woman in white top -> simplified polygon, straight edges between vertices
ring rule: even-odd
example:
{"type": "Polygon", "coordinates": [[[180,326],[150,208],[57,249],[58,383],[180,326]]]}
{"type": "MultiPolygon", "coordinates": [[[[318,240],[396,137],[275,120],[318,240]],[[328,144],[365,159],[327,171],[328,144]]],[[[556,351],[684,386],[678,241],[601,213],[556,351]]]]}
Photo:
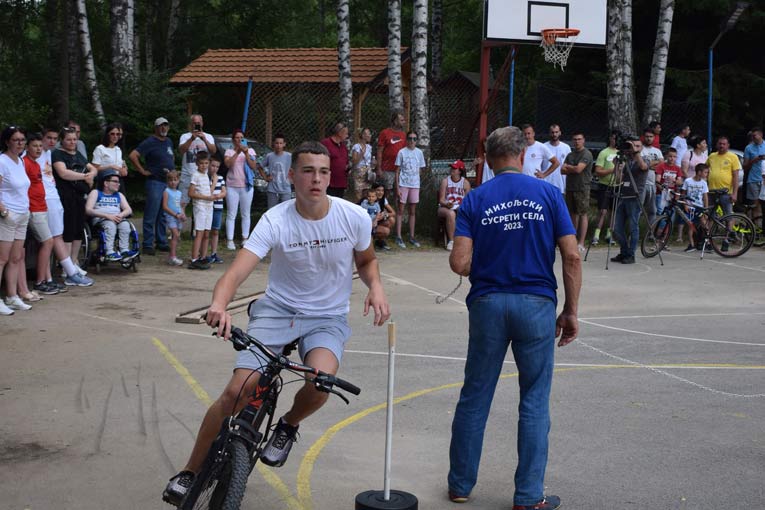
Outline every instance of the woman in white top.
{"type": "Polygon", "coordinates": [[[0,183],[0,279],[5,268],[5,282],[6,297],[4,303],[0,303],[0,315],[12,315],[14,310],[27,310],[32,307],[24,303],[17,293],[20,267],[24,259],[24,245],[30,213],[28,191],[30,184],[21,156],[26,146],[26,134],[20,127],[9,126],[0,135],[0,183]]]}
{"type": "Polygon", "coordinates": [[[699,163],[706,163],[708,156],[708,148],[706,139],[702,136],[698,135],[693,135],[688,141],[688,145],[691,149],[686,152],[681,162],[681,168],[684,179],[692,179],[695,175],[695,166],[699,163]]]}
{"type": "Polygon", "coordinates": [[[359,141],[352,147],[352,162],[353,166],[352,175],[354,185],[355,201],[358,204],[362,198],[362,194],[371,184],[368,179],[369,171],[374,169],[374,164],[372,154],[371,137],[371,130],[368,128],[362,128],[359,133],[358,138],[359,141]]]}
{"type": "Polygon", "coordinates": [[[226,206],[227,210],[226,223],[227,249],[235,250],[234,238],[236,215],[239,210],[241,221],[241,235],[244,240],[248,239],[250,232],[250,221],[251,207],[254,191],[252,185],[247,182],[247,171],[245,167],[245,163],[254,171],[257,167],[256,152],[248,147],[242,130],[236,128],[232,134],[233,147],[224,152],[224,162],[228,170],[226,177],[226,206]]]}
{"type": "Polygon", "coordinates": [[[445,227],[447,238],[446,250],[451,251],[453,246],[453,240],[456,227],[456,221],[457,211],[461,204],[466,194],[471,190],[471,186],[468,180],[464,177],[465,173],[465,166],[463,160],[458,160],[450,164],[450,175],[441,181],[439,189],[438,218],[445,220],[445,227]]]}
{"type": "MultiPolygon", "coordinates": [[[[105,129],[101,144],[97,146],[93,152],[92,164],[98,169],[99,176],[107,170],[113,169],[118,172],[121,181],[127,174],[128,170],[122,155],[122,150],[118,144],[122,135],[122,129],[121,124],[117,123],[108,124],[105,129]]],[[[122,188],[121,182],[121,191],[125,191],[122,188]]]]}

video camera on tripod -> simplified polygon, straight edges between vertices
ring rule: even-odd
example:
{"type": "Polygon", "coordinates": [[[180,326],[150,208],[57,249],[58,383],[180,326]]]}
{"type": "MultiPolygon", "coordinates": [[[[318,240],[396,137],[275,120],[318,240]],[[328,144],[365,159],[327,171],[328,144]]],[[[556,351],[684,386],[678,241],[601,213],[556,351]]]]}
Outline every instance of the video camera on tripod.
{"type": "Polygon", "coordinates": [[[616,134],[616,147],[618,152],[616,157],[620,162],[624,162],[630,159],[634,156],[635,152],[634,142],[639,141],[639,137],[631,134],[623,134],[617,131],[616,134]]]}

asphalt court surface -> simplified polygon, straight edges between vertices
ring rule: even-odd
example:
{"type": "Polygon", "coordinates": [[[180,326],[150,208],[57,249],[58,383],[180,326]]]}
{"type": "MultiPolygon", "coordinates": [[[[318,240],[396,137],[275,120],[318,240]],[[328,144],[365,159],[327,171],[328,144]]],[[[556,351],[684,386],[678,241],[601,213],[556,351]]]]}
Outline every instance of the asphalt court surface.
{"type": "MultiPolygon", "coordinates": [[[[630,266],[612,264],[605,270],[606,248],[597,248],[587,257],[580,307],[580,339],[557,350],[551,406],[550,456],[546,478],[547,491],[563,498],[564,508],[723,509],[738,501],[756,508],[764,496],[765,442],[765,250],[754,249],[738,259],[726,260],[709,253],[703,259],[675,251],[664,254],[664,267],[656,257],[630,266]]],[[[0,364],[0,509],[118,509],[171,508],[159,500],[165,481],[183,465],[204,412],[228,379],[235,354],[229,345],[211,338],[207,327],[173,323],[174,314],[209,303],[210,289],[225,266],[199,273],[165,266],[148,256],[136,274],[107,269],[92,289],[72,289],[67,295],[50,297],[30,311],[1,319],[3,352],[0,364]]],[[[461,384],[467,336],[466,282],[441,305],[434,299],[456,287],[459,278],[448,269],[448,252],[435,249],[381,254],[381,270],[397,327],[396,390],[391,487],[416,494],[423,509],[448,508],[446,481],[451,420],[461,384]]],[[[243,509],[352,509],[356,493],[383,487],[388,332],[360,314],[366,287],[355,281],[349,319],[354,332],[345,354],[340,375],[363,388],[348,406],[335,398],[301,427],[301,436],[285,466],[277,469],[261,467],[252,472],[243,509]]],[[[516,371],[510,354],[499,384],[487,428],[478,484],[465,508],[481,510],[512,507],[517,397],[516,371]]],[[[267,268],[260,267],[243,286],[241,295],[264,289],[267,268]]],[[[286,386],[280,409],[285,409],[297,384],[286,386]]]]}

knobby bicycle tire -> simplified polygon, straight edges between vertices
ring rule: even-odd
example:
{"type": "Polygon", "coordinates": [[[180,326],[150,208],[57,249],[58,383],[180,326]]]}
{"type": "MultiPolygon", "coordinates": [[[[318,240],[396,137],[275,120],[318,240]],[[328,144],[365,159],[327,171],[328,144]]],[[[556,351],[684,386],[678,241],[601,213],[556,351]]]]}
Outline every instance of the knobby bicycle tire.
{"type": "Polygon", "coordinates": [[[754,225],[749,218],[741,214],[733,213],[724,216],[720,218],[711,225],[710,234],[710,239],[713,250],[720,256],[728,258],[737,257],[747,252],[754,242],[755,234],[755,229],[754,225]]]}
{"type": "Polygon", "coordinates": [[[250,458],[246,447],[242,441],[235,438],[231,441],[230,446],[231,460],[230,458],[231,473],[226,496],[221,510],[239,510],[245,492],[247,480],[251,471],[250,458]]]}
{"type": "Polygon", "coordinates": [[[188,494],[180,506],[181,510],[221,510],[228,490],[232,470],[230,441],[226,444],[222,452],[218,453],[218,439],[211,447],[202,469],[196,478],[188,494]]]}
{"type": "Polygon", "coordinates": [[[651,226],[650,230],[646,232],[641,241],[640,247],[642,255],[646,258],[650,258],[655,256],[664,249],[671,239],[672,229],[672,218],[667,214],[661,214],[654,222],[651,226]]]}

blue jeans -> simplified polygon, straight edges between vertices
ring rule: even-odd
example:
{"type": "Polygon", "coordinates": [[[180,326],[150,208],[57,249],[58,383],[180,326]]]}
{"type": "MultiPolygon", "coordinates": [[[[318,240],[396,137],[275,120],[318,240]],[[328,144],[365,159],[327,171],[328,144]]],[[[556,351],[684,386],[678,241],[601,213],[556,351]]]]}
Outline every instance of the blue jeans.
{"type": "Polygon", "coordinates": [[[616,210],[615,217],[614,234],[620,245],[620,254],[624,257],[634,257],[637,248],[639,236],[639,220],[640,208],[637,197],[620,199],[616,210]],[[629,221],[629,232],[627,232],[625,222],[629,221]]]}
{"type": "Polygon", "coordinates": [[[163,193],[166,187],[165,182],[152,179],[147,179],[145,185],[146,198],[143,222],[143,248],[153,248],[155,239],[155,229],[156,231],[156,242],[157,246],[168,246],[164,214],[160,214],[162,206],[162,201],[163,193]]]}
{"type": "Polygon", "coordinates": [[[548,433],[550,428],[549,401],[554,361],[556,307],[552,300],[542,296],[527,294],[493,293],[478,297],[469,308],[469,341],[464,383],[454,416],[450,449],[450,470],[448,476],[448,485],[451,492],[458,495],[469,495],[476,482],[482,449],[484,432],[496,386],[507,350],[511,346],[519,375],[518,380],[520,391],[517,446],[518,463],[515,475],[514,505],[532,505],[542,500],[544,495],[544,478],[548,453],[548,433]]]}

